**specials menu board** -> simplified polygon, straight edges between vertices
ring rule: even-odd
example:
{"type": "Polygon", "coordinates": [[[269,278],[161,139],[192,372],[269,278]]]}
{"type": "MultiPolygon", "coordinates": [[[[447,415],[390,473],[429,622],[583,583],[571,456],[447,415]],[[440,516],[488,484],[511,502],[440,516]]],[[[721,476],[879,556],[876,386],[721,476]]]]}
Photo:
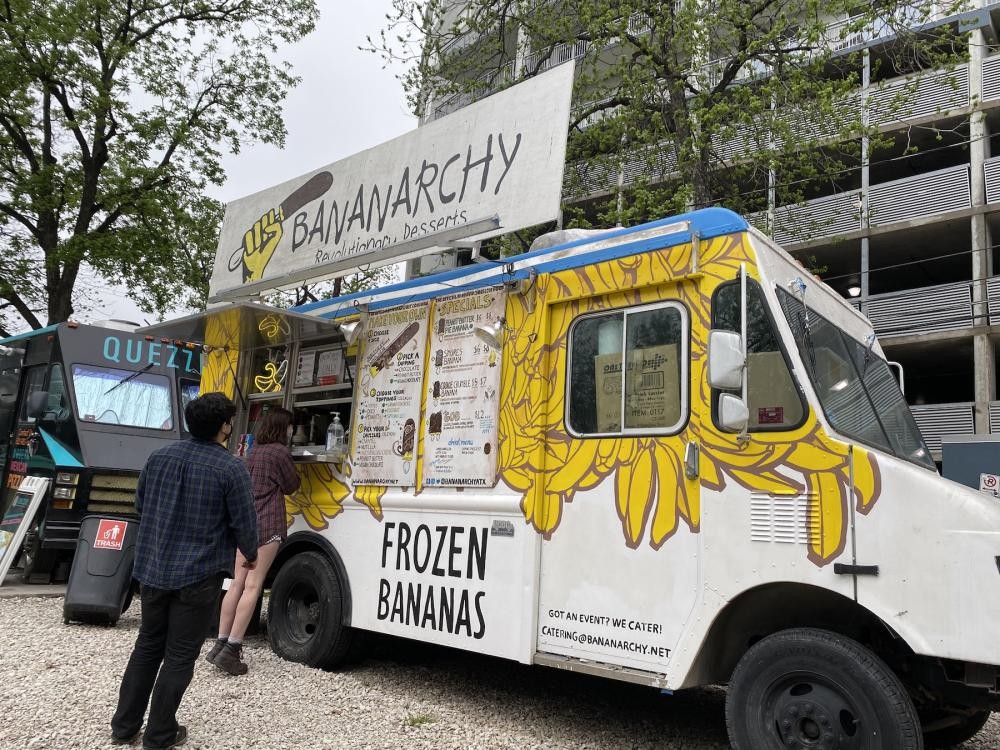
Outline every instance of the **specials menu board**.
{"type": "Polygon", "coordinates": [[[505,294],[502,285],[450,296],[438,300],[432,322],[429,371],[426,383],[427,415],[424,424],[423,483],[428,486],[492,487],[496,483],[498,419],[498,393],[500,382],[501,351],[484,342],[473,333],[477,326],[489,326],[504,315],[505,294]]]}
{"type": "Polygon", "coordinates": [[[396,486],[413,486],[415,482],[415,457],[429,308],[428,301],[371,313],[366,327],[364,351],[356,377],[359,393],[353,429],[352,480],[357,485],[396,486]]]}

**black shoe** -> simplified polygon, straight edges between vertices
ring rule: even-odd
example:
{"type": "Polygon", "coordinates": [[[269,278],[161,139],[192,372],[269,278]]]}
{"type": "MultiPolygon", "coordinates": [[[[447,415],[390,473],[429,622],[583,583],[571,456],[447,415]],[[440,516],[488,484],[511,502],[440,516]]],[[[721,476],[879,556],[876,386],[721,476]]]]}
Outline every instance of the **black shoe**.
{"type": "Polygon", "coordinates": [[[128,737],[122,737],[112,734],[111,744],[116,745],[130,745],[136,742],[141,732],[138,729],[134,734],[128,737]]]}
{"type": "Polygon", "coordinates": [[[188,738],[188,733],[186,727],[182,725],[179,725],[174,739],[171,744],[164,746],[152,746],[144,745],[142,750],[170,750],[185,744],[188,738]]]}
{"type": "Polygon", "coordinates": [[[222,650],[226,644],[226,641],[221,641],[216,639],[213,644],[213,645],[205,657],[208,662],[214,664],[215,659],[222,650]]]}
{"type": "Polygon", "coordinates": [[[248,670],[248,666],[242,661],[242,647],[228,643],[220,650],[213,662],[217,667],[231,675],[238,676],[246,674],[248,670]]]}

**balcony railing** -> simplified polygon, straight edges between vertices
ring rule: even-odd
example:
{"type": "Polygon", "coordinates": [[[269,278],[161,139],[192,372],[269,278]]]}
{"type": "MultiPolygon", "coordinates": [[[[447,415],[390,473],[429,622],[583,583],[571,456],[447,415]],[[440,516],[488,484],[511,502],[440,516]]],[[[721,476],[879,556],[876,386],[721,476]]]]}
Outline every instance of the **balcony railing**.
{"type": "MultiPolygon", "coordinates": [[[[871,186],[869,190],[869,226],[877,226],[971,207],[971,193],[968,165],[958,165],[948,168],[871,186]]],[[[792,244],[862,229],[860,190],[852,190],[776,209],[773,237],[781,244],[792,244]]]]}
{"type": "Polygon", "coordinates": [[[871,186],[869,193],[869,222],[871,226],[888,224],[927,215],[938,214],[971,207],[971,192],[968,165],[957,165],[952,167],[871,186]]]}
{"type": "Polygon", "coordinates": [[[991,100],[1000,98],[1000,55],[995,55],[984,59],[982,69],[982,82],[981,95],[983,100],[991,100]]]}
{"type": "Polygon", "coordinates": [[[987,305],[990,325],[1000,325],[1000,276],[995,276],[988,279],[986,283],[987,299],[987,305]]]}
{"type": "Polygon", "coordinates": [[[987,203],[995,203],[1000,202],[1000,156],[985,160],[984,166],[986,191],[986,197],[987,203]]]}
{"type": "Polygon", "coordinates": [[[969,72],[967,64],[960,64],[951,69],[926,72],[914,77],[894,79],[874,88],[869,95],[869,103],[872,124],[884,126],[967,107],[970,103],[969,72]]]}
{"type": "Polygon", "coordinates": [[[834,51],[838,52],[862,45],[875,40],[894,36],[899,29],[918,26],[945,18],[945,9],[950,3],[930,2],[912,2],[901,7],[889,17],[879,18],[859,29],[847,30],[858,22],[852,18],[828,24],[824,38],[827,43],[834,51]]]}
{"type": "Polygon", "coordinates": [[[990,432],[993,434],[1000,434],[1000,402],[994,401],[989,404],[989,420],[990,432]]]}
{"type": "Polygon", "coordinates": [[[775,208],[773,238],[780,244],[790,244],[812,238],[830,236],[860,229],[860,190],[852,190],[807,201],[803,203],[775,208]]]}
{"type": "Polygon", "coordinates": [[[880,338],[921,333],[963,329],[975,325],[975,316],[971,280],[870,296],[865,307],[866,314],[880,338]]]}
{"type": "Polygon", "coordinates": [[[942,439],[946,436],[974,434],[975,430],[974,404],[970,402],[956,403],[913,405],[910,408],[934,459],[940,460],[942,439]]]}
{"type": "Polygon", "coordinates": [[[565,43],[557,45],[552,49],[550,55],[549,50],[539,50],[524,56],[524,70],[534,71],[538,65],[538,72],[542,72],[550,68],[572,60],[580,59],[585,55],[589,47],[589,42],[585,40],[581,40],[571,43],[565,43]]]}

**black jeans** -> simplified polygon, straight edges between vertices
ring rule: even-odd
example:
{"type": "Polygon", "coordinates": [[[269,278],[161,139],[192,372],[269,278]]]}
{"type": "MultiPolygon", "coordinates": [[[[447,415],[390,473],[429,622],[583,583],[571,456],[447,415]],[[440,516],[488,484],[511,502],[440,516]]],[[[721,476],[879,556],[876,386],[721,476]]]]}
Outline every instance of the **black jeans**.
{"type": "Polygon", "coordinates": [[[165,590],[142,586],[141,591],[141,622],[138,636],[122,680],[117,709],[111,723],[112,733],[118,737],[131,737],[140,729],[147,706],[151,708],[142,745],[147,748],[169,747],[175,738],[178,727],[176,711],[193,675],[194,665],[203,644],[219,597],[224,576],[219,574],[178,590],[165,590]]]}

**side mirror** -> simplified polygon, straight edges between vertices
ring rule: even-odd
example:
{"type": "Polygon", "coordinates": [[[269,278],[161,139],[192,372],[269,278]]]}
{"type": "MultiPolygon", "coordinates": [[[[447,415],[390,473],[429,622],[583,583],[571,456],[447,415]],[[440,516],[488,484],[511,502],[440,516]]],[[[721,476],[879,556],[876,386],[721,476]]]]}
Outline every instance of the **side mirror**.
{"type": "Polygon", "coordinates": [[[708,381],[711,388],[723,390],[737,390],[742,387],[745,358],[742,341],[740,335],[734,332],[719,330],[712,330],[709,335],[708,354],[708,381]]]}
{"type": "Polygon", "coordinates": [[[49,394],[47,391],[41,390],[29,393],[26,406],[26,416],[37,419],[43,415],[47,408],[48,404],[49,394]]]}
{"type": "Polygon", "coordinates": [[[742,433],[747,429],[749,422],[749,411],[746,403],[740,398],[732,394],[724,393],[720,395],[718,413],[719,424],[725,431],[742,433]]]}

